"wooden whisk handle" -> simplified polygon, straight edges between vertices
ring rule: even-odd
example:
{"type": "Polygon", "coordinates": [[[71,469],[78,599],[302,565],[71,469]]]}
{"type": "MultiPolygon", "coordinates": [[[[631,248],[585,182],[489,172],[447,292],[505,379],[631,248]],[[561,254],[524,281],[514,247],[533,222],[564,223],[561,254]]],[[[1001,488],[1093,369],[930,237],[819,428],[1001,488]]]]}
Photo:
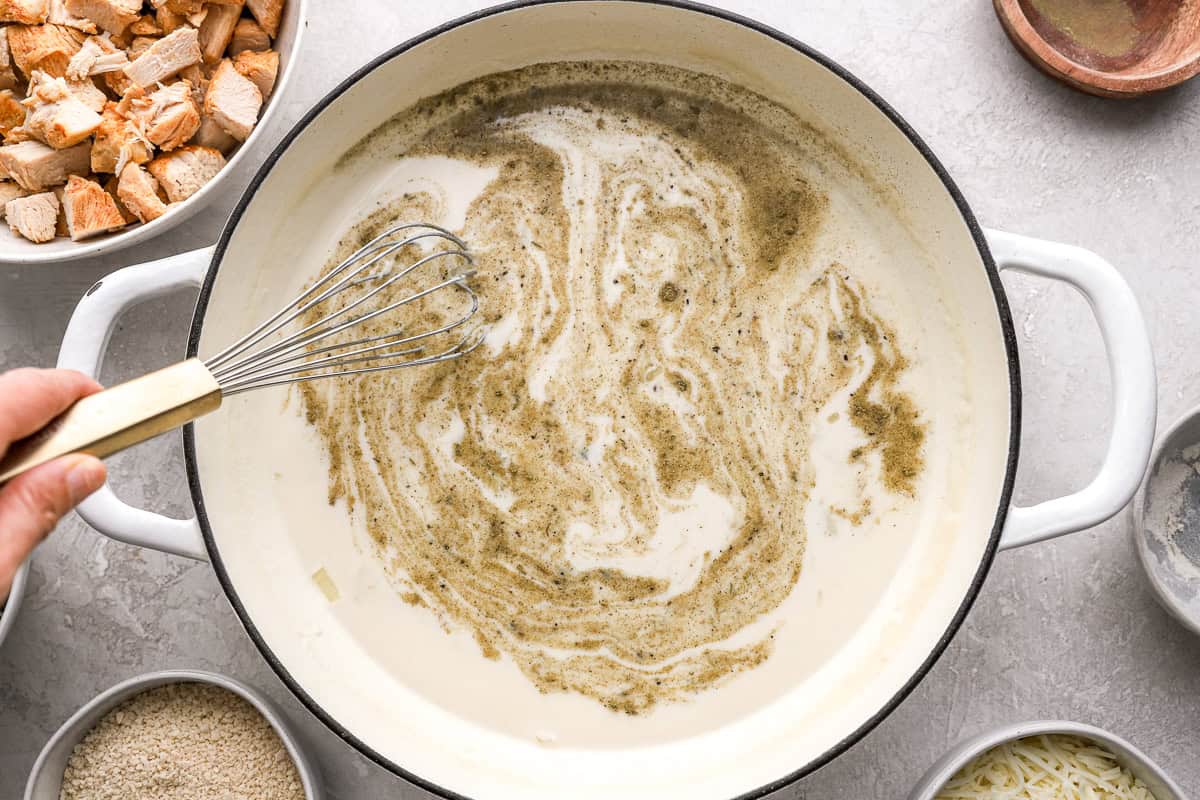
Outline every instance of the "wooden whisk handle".
{"type": "Polygon", "coordinates": [[[0,485],[40,465],[62,456],[74,453],[85,453],[103,458],[185,424],[218,408],[222,401],[222,390],[216,379],[199,359],[191,359],[135,379],[82,399],[40,431],[12,445],[0,462],[0,485]]]}

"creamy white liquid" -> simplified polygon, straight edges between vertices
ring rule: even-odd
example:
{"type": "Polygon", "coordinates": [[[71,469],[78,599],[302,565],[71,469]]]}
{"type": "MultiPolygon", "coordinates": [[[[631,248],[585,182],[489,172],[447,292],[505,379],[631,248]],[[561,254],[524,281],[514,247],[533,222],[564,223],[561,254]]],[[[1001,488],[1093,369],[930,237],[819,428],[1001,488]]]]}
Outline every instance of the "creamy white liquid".
{"type": "MultiPolygon", "coordinates": [[[[916,494],[932,500],[919,504],[898,502],[846,461],[845,453],[860,437],[844,414],[845,397],[832,405],[842,416],[817,428],[811,454],[819,477],[814,500],[808,507],[808,540],[804,571],[790,599],[758,627],[775,630],[776,652],[766,663],[711,694],[699,696],[691,704],[655,709],[652,724],[621,717],[576,696],[540,694],[510,663],[485,661],[467,632],[443,629],[429,611],[402,604],[367,542],[362,520],[352,522],[344,507],[324,504],[325,460],[316,437],[293,403],[280,411],[281,397],[275,393],[233,402],[224,412],[226,420],[257,440],[254,460],[271,464],[276,474],[276,508],[283,513],[305,574],[326,568],[342,595],[331,611],[385,671],[457,715],[531,740],[550,739],[563,746],[621,746],[695,734],[745,713],[824,668],[873,615],[882,623],[888,616],[882,600],[906,559],[932,559],[936,555],[912,550],[922,533],[954,509],[954,475],[950,468],[957,428],[964,420],[965,401],[951,390],[943,372],[962,356],[955,351],[956,337],[937,329],[938,315],[914,314],[925,298],[908,298],[903,269],[897,269],[897,238],[883,246],[865,198],[844,189],[832,196],[834,226],[818,241],[819,253],[841,258],[853,252],[856,276],[874,287],[877,301],[887,304],[892,324],[907,332],[916,352],[906,388],[936,424],[930,428],[926,469],[916,494]],[[863,497],[870,498],[879,519],[859,528],[827,511],[832,506],[855,508],[863,497]],[[358,546],[334,546],[349,525],[357,529],[358,546]],[[268,429],[257,423],[263,413],[275,418],[268,429]],[[911,332],[931,329],[929,336],[913,336],[911,332]]],[[[572,562],[582,567],[606,564],[634,574],[664,576],[681,586],[689,584],[707,551],[715,551],[730,537],[734,515],[727,500],[698,488],[692,507],[666,515],[649,551],[615,559],[594,540],[597,533],[574,529],[567,535],[572,562]]],[[[453,225],[478,187],[481,171],[472,166],[415,160],[361,166],[365,179],[399,192],[435,181],[451,212],[439,222],[453,225]]],[[[344,228],[336,223],[325,223],[326,253],[344,228]]],[[[599,421],[589,447],[604,447],[606,421],[599,421]]],[[[369,203],[342,212],[345,220],[358,220],[371,207],[369,203]]],[[[314,628],[313,653],[325,659],[320,635],[314,628]]],[[[308,602],[325,602],[314,585],[308,602]]],[[[495,327],[491,337],[503,336],[503,326],[495,327]]],[[[355,186],[358,177],[338,176],[355,186]]]]}
{"type": "MultiPolygon", "coordinates": [[[[818,479],[804,513],[808,537],[803,573],[785,602],[723,644],[730,647],[773,635],[774,652],[763,664],[688,702],[661,704],[641,717],[618,715],[575,693],[544,694],[507,658],[485,660],[469,632],[423,608],[403,603],[369,539],[364,519],[326,501],[327,462],[319,439],[302,417],[295,397],[280,391],[239,398],[199,428],[201,465],[214,516],[240,506],[256,509],[262,524],[237,530],[218,526],[218,541],[234,575],[277,576],[307,662],[302,671],[313,681],[336,681],[335,706],[374,705],[399,729],[421,720],[490,731],[501,739],[543,748],[632,748],[698,737],[740,721],[750,724],[758,711],[786,696],[796,715],[820,715],[822,703],[837,701],[833,688],[875,663],[862,657],[903,634],[902,626],[922,604],[913,586],[936,581],[948,552],[939,542],[961,522],[967,477],[955,466],[969,459],[972,439],[971,392],[961,379],[967,349],[953,312],[941,305],[938,279],[924,252],[870,183],[833,163],[822,165],[829,202],[826,222],[811,244],[813,263],[843,262],[869,294],[877,312],[901,335],[910,363],[901,385],[929,420],[924,463],[911,500],[883,490],[871,465],[848,463],[846,453],[863,439],[846,414],[847,395],[834,396],[817,416],[809,455],[818,479]],[[324,568],[338,588],[341,598],[332,604],[307,577],[324,568]],[[829,509],[856,509],[865,498],[872,502],[867,520],[858,527],[829,509]],[[254,448],[220,448],[203,442],[254,441],[254,448]]],[[[475,163],[436,157],[396,158],[364,156],[321,178],[321,199],[307,197],[292,210],[275,243],[280,261],[305,265],[288,276],[272,271],[255,276],[262,296],[278,297],[301,286],[331,253],[346,229],[405,192],[426,192],[440,199],[441,217],[429,221],[458,229],[473,201],[496,175],[475,163]]],[[[646,548],[614,552],[611,545],[624,537],[620,507],[604,508],[605,526],[570,526],[565,539],[570,563],[580,569],[603,566],[668,580],[674,594],[693,584],[706,556],[727,544],[738,522],[737,501],[699,485],[685,503],[663,512],[646,548]]],[[[599,459],[612,444],[612,419],[594,418],[580,443],[587,459],[599,459]]],[[[567,174],[574,192],[587,195],[589,154],[548,138],[576,168],[567,174]]],[[[542,402],[557,367],[552,353],[530,369],[529,399],[542,402]]],[[[503,318],[492,324],[482,354],[499,352],[523,333],[503,318]]],[[[629,269],[626,254],[597,266],[610,281],[629,269]]],[[[462,431],[449,427],[425,434],[450,449],[462,431]]],[[[624,144],[597,136],[594,154],[624,144]]],[[[770,375],[781,382],[785,368],[775,363],[770,375]]],[[[490,500],[499,508],[513,499],[498,494],[490,500]]],[[[670,241],[662,241],[663,262],[670,262],[670,241]]],[[[621,303],[616,288],[604,301],[621,303]]]]}

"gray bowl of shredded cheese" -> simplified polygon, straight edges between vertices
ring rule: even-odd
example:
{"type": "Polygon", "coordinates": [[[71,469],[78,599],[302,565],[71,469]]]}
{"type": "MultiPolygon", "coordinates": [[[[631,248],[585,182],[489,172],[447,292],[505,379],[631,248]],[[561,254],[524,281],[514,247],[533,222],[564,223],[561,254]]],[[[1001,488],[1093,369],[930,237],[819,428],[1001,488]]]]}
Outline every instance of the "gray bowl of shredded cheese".
{"type": "Polygon", "coordinates": [[[1095,727],[1067,721],[1033,721],[999,728],[965,740],[934,764],[908,798],[914,800],[1188,800],[1181,789],[1150,758],[1119,737],[1095,727]]]}
{"type": "Polygon", "coordinates": [[[25,800],[114,800],[118,798],[198,800],[321,800],[320,778],[277,711],[260,693],[231,678],[203,671],[163,671],[144,675],[116,685],[87,704],[62,726],[40,753],[26,786],[25,800]]]}

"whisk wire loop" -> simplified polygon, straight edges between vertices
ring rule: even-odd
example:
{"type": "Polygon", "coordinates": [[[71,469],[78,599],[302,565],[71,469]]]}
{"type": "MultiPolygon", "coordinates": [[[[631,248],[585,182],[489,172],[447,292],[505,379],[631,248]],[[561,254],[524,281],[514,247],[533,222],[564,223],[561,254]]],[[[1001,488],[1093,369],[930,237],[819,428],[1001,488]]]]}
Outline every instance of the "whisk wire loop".
{"type": "Polygon", "coordinates": [[[392,227],[377,236],[330,271],[298,296],[282,307],[273,315],[227,348],[206,361],[210,369],[216,369],[230,359],[242,353],[313,307],[315,302],[305,303],[311,295],[356,263],[382,250],[387,250],[371,258],[334,286],[325,291],[316,302],[321,302],[345,288],[346,281],[389,255],[423,239],[431,238],[448,240],[464,253],[468,250],[466,244],[458,237],[441,227],[423,223],[407,223],[392,227]],[[402,232],[422,228],[427,232],[388,244],[388,240],[402,232]]]}
{"type": "Polygon", "coordinates": [[[417,268],[438,258],[456,256],[467,257],[465,253],[458,251],[441,251],[421,259],[412,266],[390,278],[381,285],[339,310],[306,326],[280,342],[257,351],[231,364],[212,370],[218,378],[254,367],[264,359],[278,354],[292,352],[309,344],[337,334],[414,302],[451,285],[459,285],[465,288],[465,281],[473,272],[459,274],[435,286],[413,294],[388,305],[335,324],[330,324],[370,301],[417,268]]]}
{"type": "Polygon", "coordinates": [[[472,331],[437,353],[425,354],[432,341],[466,325],[479,310],[479,297],[467,281],[474,276],[473,261],[463,240],[441,227],[420,223],[409,223],[389,228],[364,245],[244,337],[205,362],[227,396],[255,389],[343,375],[355,375],[397,368],[435,364],[459,358],[480,346],[484,339],[483,331],[472,331]],[[466,294],[470,307],[430,330],[411,332],[401,325],[392,331],[353,337],[352,331],[451,287],[466,294]],[[464,262],[465,269],[429,287],[408,289],[400,285],[424,266],[447,259],[464,262]],[[422,255],[410,264],[394,265],[388,261],[414,245],[422,255]],[[345,303],[322,312],[322,305],[344,296],[345,303]],[[406,293],[398,299],[391,299],[401,287],[406,293]],[[438,242],[449,246],[438,250],[438,242]]]}
{"type": "Polygon", "coordinates": [[[384,315],[447,287],[454,286],[468,293],[471,299],[471,307],[463,316],[439,328],[405,337],[376,347],[344,354],[345,355],[414,342],[440,335],[466,324],[478,309],[478,298],[472,289],[463,282],[463,276],[456,276],[435,286],[371,312],[343,322],[327,330],[320,330],[299,339],[276,352],[263,354],[263,360],[258,358],[240,367],[235,366],[213,374],[221,381],[233,381],[250,372],[261,372],[281,364],[302,359],[308,359],[306,369],[318,363],[311,360],[314,355],[358,346],[382,339],[390,339],[402,336],[402,330],[371,337],[366,337],[317,349],[307,349],[306,345],[320,341],[376,317],[384,315]]]}

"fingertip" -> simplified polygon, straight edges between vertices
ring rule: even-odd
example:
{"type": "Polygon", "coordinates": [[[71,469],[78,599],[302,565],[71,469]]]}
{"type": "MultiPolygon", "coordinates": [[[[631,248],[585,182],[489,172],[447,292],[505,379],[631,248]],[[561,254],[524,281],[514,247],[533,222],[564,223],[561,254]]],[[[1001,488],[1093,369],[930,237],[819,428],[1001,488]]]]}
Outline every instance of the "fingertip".
{"type": "Polygon", "coordinates": [[[77,384],[79,388],[81,396],[92,394],[103,390],[103,386],[91,376],[77,370],[62,370],[62,372],[69,373],[77,384]]]}
{"type": "Polygon", "coordinates": [[[72,506],[77,505],[101,487],[106,479],[106,468],[103,462],[93,456],[84,454],[79,454],[66,457],[64,466],[67,486],[72,506]]]}

